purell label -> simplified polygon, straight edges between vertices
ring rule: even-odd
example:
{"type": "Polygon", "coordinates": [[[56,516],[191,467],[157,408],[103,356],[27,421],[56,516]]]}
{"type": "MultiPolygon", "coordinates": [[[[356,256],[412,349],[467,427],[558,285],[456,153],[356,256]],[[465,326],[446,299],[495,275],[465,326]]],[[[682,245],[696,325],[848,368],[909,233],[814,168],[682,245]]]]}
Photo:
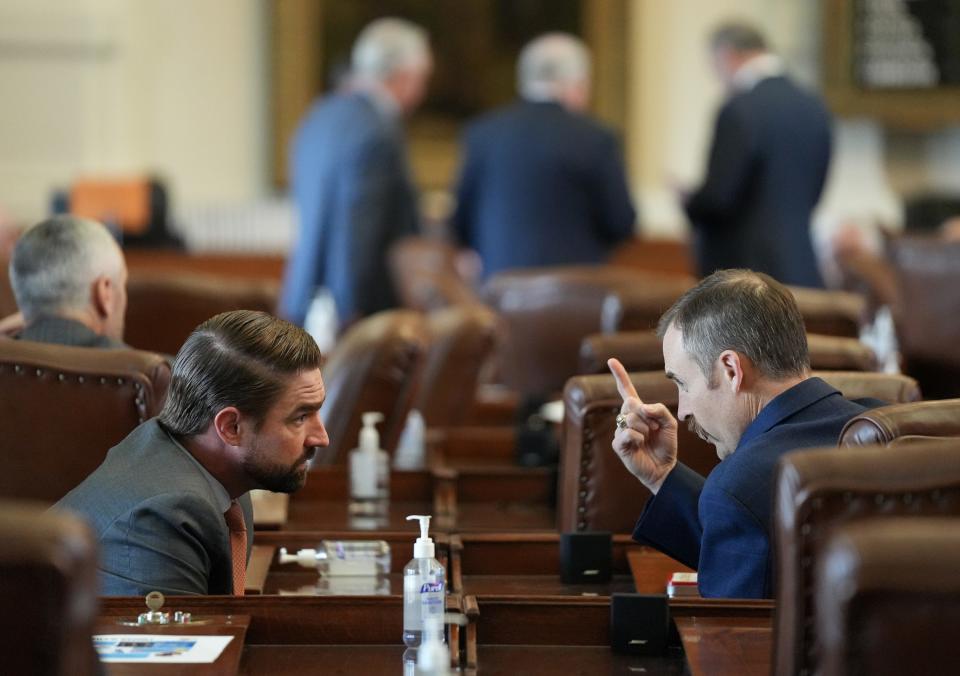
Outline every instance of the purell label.
{"type": "Polygon", "coordinates": [[[444,585],[442,581],[437,582],[429,582],[422,584],[420,591],[421,593],[438,592],[443,592],[444,585]]]}

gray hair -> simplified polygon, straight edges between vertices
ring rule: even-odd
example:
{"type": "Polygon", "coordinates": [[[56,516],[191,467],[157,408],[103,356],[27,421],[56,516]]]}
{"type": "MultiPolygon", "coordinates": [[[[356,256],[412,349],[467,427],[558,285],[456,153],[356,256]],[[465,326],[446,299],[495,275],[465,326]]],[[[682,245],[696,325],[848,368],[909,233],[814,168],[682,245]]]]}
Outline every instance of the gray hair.
{"type": "Polygon", "coordinates": [[[584,42],[573,36],[565,33],[548,33],[537,38],[524,47],[520,55],[517,66],[518,91],[523,98],[534,101],[555,99],[560,89],[568,84],[585,80],[590,77],[591,63],[589,51],[584,42]]]}
{"type": "Polygon", "coordinates": [[[684,350],[697,362],[708,381],[712,381],[714,363],[724,350],[733,350],[748,357],[765,378],[776,380],[807,374],[810,364],[805,325],[794,296],[787,288],[767,275],[748,270],[733,269],[714,272],[683,295],[661,316],[657,331],[661,339],[671,325],[682,332],[684,350]]]}
{"type": "Polygon", "coordinates": [[[91,303],[91,286],[98,277],[105,275],[118,281],[125,264],[122,252],[107,228],[99,222],[67,215],[61,215],[48,219],[28,229],[17,241],[9,265],[9,276],[18,306],[28,321],[42,315],[59,313],[65,310],[83,310],[91,303]]]}
{"type": "Polygon", "coordinates": [[[766,51],[768,47],[765,39],[760,31],[754,26],[746,22],[738,21],[729,21],[719,25],[711,32],[710,45],[713,50],[724,48],[738,53],[760,51],[766,51]]]}
{"type": "Polygon", "coordinates": [[[359,34],[353,46],[351,57],[352,74],[361,78],[383,81],[397,71],[417,67],[428,62],[430,53],[427,33],[423,28],[407,20],[387,17],[375,20],[366,26],[359,34]]]}

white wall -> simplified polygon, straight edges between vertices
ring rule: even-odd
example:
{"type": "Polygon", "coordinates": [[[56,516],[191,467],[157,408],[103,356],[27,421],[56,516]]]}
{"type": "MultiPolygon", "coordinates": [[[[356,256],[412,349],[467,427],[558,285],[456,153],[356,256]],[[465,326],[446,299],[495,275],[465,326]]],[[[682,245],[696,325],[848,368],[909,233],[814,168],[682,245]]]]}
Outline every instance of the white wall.
{"type": "Polygon", "coordinates": [[[253,199],[265,193],[267,182],[265,39],[264,6],[260,0],[5,0],[0,8],[0,177],[0,205],[24,224],[44,216],[52,188],[67,185],[79,174],[124,174],[134,172],[155,172],[167,179],[173,201],[179,206],[253,199]]]}

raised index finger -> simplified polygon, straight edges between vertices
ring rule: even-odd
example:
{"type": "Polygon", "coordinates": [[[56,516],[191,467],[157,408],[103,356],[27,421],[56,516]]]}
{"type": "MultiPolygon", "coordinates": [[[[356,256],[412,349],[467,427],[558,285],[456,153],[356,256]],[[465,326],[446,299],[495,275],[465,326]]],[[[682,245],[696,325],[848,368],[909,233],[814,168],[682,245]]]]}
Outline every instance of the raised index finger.
{"type": "Polygon", "coordinates": [[[629,377],[626,370],[620,361],[614,357],[608,360],[607,364],[615,378],[618,390],[622,398],[625,400],[630,397],[639,399],[638,394],[629,377]]]}

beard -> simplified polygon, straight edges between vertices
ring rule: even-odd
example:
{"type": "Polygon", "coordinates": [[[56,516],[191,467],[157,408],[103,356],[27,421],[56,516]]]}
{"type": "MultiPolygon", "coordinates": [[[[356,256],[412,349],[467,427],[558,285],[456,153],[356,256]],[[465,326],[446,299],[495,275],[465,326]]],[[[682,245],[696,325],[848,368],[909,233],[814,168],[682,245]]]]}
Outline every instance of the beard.
{"type": "Polygon", "coordinates": [[[706,442],[711,444],[715,444],[713,437],[706,432],[697,422],[694,416],[690,415],[687,422],[688,430],[706,442]]]}
{"type": "Polygon", "coordinates": [[[279,465],[271,461],[269,450],[264,450],[256,441],[243,465],[246,474],[262,488],[276,493],[294,493],[305,485],[308,468],[308,464],[315,452],[316,448],[310,448],[296,461],[290,466],[279,465]]]}

